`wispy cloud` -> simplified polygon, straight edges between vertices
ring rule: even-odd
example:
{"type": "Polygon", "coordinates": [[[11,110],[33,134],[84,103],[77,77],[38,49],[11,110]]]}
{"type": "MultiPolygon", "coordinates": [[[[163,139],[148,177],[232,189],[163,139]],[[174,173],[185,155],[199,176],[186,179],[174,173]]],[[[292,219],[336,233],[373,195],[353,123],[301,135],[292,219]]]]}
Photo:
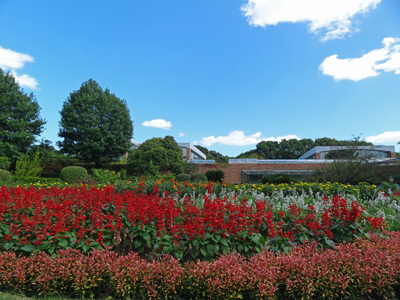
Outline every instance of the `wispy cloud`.
{"type": "Polygon", "coordinates": [[[153,119],[155,120],[147,121],[143,122],[141,125],[146,127],[150,127],[163,129],[168,130],[172,127],[172,125],[170,121],[167,121],[163,119],[153,119]]]}
{"type": "Polygon", "coordinates": [[[320,66],[319,69],[323,74],[331,76],[337,81],[348,79],[347,80],[359,81],[369,77],[375,77],[380,74],[379,70],[386,72],[394,71],[396,74],[400,74],[400,38],[385,38],[382,42],[384,47],[370,51],[359,58],[351,58],[339,59],[337,55],[333,55],[326,58],[320,66]]]}
{"type": "Polygon", "coordinates": [[[240,146],[244,146],[256,144],[262,141],[280,141],[284,139],[299,139],[298,135],[289,135],[278,137],[261,138],[261,131],[254,134],[247,136],[241,131],[236,130],[230,132],[228,136],[220,136],[216,137],[212,136],[206,137],[199,141],[195,141],[194,144],[201,144],[205,146],[210,146],[217,143],[223,145],[240,146]]]}
{"type": "Polygon", "coordinates": [[[368,142],[375,143],[379,143],[392,142],[396,143],[400,141],[400,131],[390,131],[374,136],[370,136],[366,138],[367,143],[368,142]]]}
{"type": "Polygon", "coordinates": [[[182,132],[177,135],[180,137],[186,136],[185,135],[185,133],[182,133],[182,132]]]}
{"type": "Polygon", "coordinates": [[[300,0],[248,0],[248,3],[242,6],[242,10],[250,25],[264,27],[270,25],[275,25],[286,22],[295,23],[299,22],[308,23],[310,32],[317,34],[322,31],[326,32],[321,41],[341,38],[359,29],[353,27],[353,20],[356,15],[364,14],[375,8],[382,0],[300,0]]]}
{"type": "Polygon", "coordinates": [[[21,87],[27,87],[31,89],[37,89],[38,84],[38,80],[26,74],[18,75],[16,70],[23,68],[26,62],[34,62],[34,58],[31,55],[17,52],[10,49],[5,49],[0,46],[0,68],[6,71],[11,71],[11,73],[15,78],[15,79],[21,87]]]}

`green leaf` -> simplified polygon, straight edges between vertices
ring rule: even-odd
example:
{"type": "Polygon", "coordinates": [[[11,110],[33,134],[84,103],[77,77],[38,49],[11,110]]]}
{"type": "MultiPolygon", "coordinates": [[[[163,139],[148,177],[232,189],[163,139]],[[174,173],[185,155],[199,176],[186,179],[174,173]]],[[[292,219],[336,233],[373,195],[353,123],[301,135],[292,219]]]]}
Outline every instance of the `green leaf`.
{"type": "Polygon", "coordinates": [[[226,245],[224,246],[229,247],[229,244],[227,239],[222,239],[220,240],[221,244],[226,245]]]}
{"type": "Polygon", "coordinates": [[[219,245],[215,244],[208,244],[207,246],[207,250],[210,255],[213,256],[217,253],[219,249],[219,245]]]}
{"type": "Polygon", "coordinates": [[[325,242],[329,247],[334,248],[335,248],[335,244],[332,240],[328,239],[330,240],[326,240],[325,242]]]}
{"type": "Polygon", "coordinates": [[[190,253],[194,260],[195,259],[197,259],[195,258],[199,255],[199,251],[193,248],[190,250],[190,253]]]}
{"type": "Polygon", "coordinates": [[[4,245],[4,249],[7,251],[12,247],[12,243],[5,243],[4,245]]]}
{"type": "Polygon", "coordinates": [[[66,249],[68,245],[68,241],[66,239],[62,239],[64,240],[59,241],[58,245],[61,247],[63,248],[61,249],[66,249]]]}
{"type": "Polygon", "coordinates": [[[200,252],[204,255],[202,256],[207,256],[207,250],[204,248],[200,248],[200,252]]]}
{"type": "Polygon", "coordinates": [[[200,242],[196,239],[194,240],[193,240],[192,244],[195,248],[199,248],[200,246],[200,242]]]}
{"type": "Polygon", "coordinates": [[[138,248],[142,245],[141,240],[140,242],[137,238],[135,241],[134,239],[134,244],[135,248],[138,248]]]}
{"type": "Polygon", "coordinates": [[[369,234],[366,232],[364,234],[369,240],[371,238],[369,234]]]}
{"type": "Polygon", "coordinates": [[[90,247],[88,245],[84,245],[82,248],[82,250],[86,253],[89,249],[90,247]]]}
{"type": "Polygon", "coordinates": [[[222,254],[226,254],[229,250],[229,247],[224,245],[221,245],[221,250],[222,254]]]}
{"type": "Polygon", "coordinates": [[[149,243],[150,241],[150,235],[146,233],[147,234],[145,234],[142,236],[145,241],[149,243]]]}
{"type": "Polygon", "coordinates": [[[214,235],[212,238],[212,240],[216,243],[218,243],[220,241],[221,237],[220,235],[214,235]]]}
{"type": "Polygon", "coordinates": [[[289,255],[291,251],[291,248],[289,247],[284,246],[283,249],[284,252],[289,255]]]}
{"type": "Polygon", "coordinates": [[[239,244],[237,247],[239,253],[243,252],[244,247],[243,246],[242,244],[239,244]]]}
{"type": "Polygon", "coordinates": [[[31,252],[34,250],[34,246],[30,244],[28,244],[24,245],[22,248],[21,246],[21,250],[25,251],[30,253],[31,252]]]}

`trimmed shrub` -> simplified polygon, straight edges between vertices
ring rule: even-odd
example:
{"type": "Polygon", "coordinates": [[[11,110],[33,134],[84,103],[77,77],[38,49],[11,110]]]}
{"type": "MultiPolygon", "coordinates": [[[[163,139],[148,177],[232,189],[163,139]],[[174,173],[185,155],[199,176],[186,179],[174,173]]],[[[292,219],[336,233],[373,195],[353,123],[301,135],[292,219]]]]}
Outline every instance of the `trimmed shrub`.
{"type": "Polygon", "coordinates": [[[87,170],[85,168],[77,166],[70,166],[62,169],[60,173],[60,179],[68,183],[74,183],[78,181],[79,180],[86,180],[88,176],[87,170]]]}
{"type": "Polygon", "coordinates": [[[191,177],[191,175],[187,174],[179,174],[177,175],[175,180],[179,182],[190,181],[191,177]]]}
{"type": "Polygon", "coordinates": [[[190,178],[190,180],[196,182],[201,181],[199,182],[208,181],[208,179],[206,175],[202,173],[193,173],[190,178]]]}
{"type": "Polygon", "coordinates": [[[12,178],[11,173],[6,170],[0,169],[0,186],[7,184],[8,184],[12,183],[12,178]]]}
{"type": "Polygon", "coordinates": [[[222,182],[225,176],[225,172],[221,170],[217,169],[219,170],[207,170],[205,174],[208,180],[211,181],[218,182],[216,181],[222,182]]]}
{"type": "Polygon", "coordinates": [[[8,170],[11,164],[8,158],[9,157],[4,156],[0,156],[0,169],[7,170],[8,170]]]}
{"type": "Polygon", "coordinates": [[[273,184],[290,183],[294,181],[294,180],[291,176],[282,174],[275,174],[273,175],[265,175],[261,178],[260,182],[263,184],[273,184]]]}

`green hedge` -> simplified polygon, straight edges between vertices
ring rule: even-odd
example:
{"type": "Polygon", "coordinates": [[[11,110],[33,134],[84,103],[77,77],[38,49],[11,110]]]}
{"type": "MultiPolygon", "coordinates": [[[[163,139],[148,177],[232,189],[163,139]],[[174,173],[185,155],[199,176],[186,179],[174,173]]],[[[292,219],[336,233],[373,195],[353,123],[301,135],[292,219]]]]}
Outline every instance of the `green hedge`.
{"type": "Polygon", "coordinates": [[[5,185],[11,184],[12,182],[12,178],[11,173],[5,170],[1,169],[0,170],[0,186],[5,185]]]}
{"type": "Polygon", "coordinates": [[[60,179],[68,183],[74,183],[80,180],[85,180],[88,178],[88,174],[86,169],[82,167],[76,166],[70,166],[62,169],[60,173],[60,179]]]}

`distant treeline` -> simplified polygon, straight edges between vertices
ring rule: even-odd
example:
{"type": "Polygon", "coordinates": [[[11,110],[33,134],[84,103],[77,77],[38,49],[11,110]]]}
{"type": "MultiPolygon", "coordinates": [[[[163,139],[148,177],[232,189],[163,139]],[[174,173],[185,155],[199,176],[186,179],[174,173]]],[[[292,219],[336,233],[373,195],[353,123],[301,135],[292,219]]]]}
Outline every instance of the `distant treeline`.
{"type": "MultiPolygon", "coordinates": [[[[250,150],[240,154],[235,158],[245,158],[268,159],[297,159],[311,149],[317,146],[370,146],[374,144],[356,138],[352,140],[339,140],[325,137],[313,140],[311,139],[296,139],[282,140],[281,142],[273,141],[262,141],[256,145],[256,149],[250,150]]],[[[218,163],[228,163],[229,159],[234,157],[226,156],[216,151],[208,149],[204,147],[196,145],[196,147],[206,155],[207,159],[215,160],[218,163]]]]}

